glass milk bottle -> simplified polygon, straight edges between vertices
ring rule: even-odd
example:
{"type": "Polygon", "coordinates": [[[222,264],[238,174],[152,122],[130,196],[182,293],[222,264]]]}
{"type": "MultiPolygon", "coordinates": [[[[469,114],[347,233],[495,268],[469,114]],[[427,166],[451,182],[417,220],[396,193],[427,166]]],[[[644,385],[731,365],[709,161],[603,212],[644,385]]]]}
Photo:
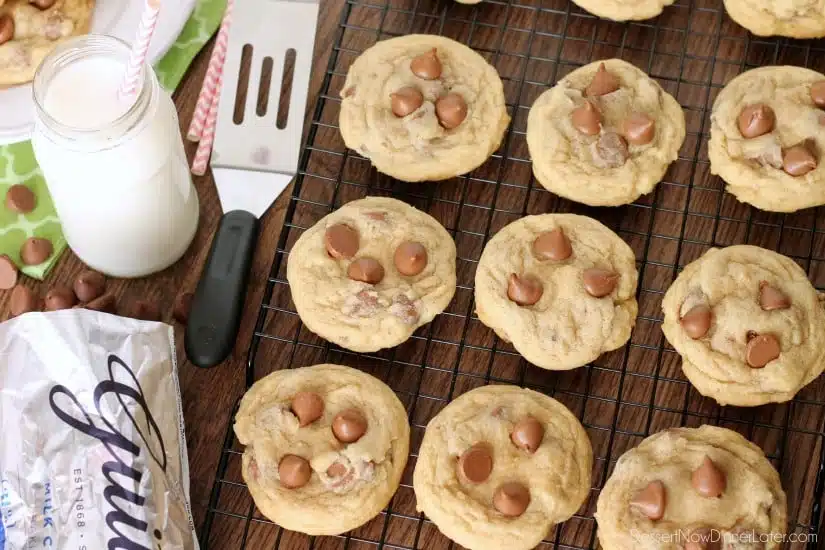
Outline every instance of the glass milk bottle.
{"type": "Polygon", "coordinates": [[[98,35],[88,35],[65,42],[43,61],[33,82],[36,121],[32,144],[52,197],[69,246],[86,265],[114,277],[140,277],[162,270],[178,260],[192,241],[198,224],[199,201],[190,177],[174,105],[169,94],[162,90],[152,69],[145,66],[139,79],[136,94],[127,99],[119,99],[118,92],[129,55],[129,46],[115,38],[98,35]]]}

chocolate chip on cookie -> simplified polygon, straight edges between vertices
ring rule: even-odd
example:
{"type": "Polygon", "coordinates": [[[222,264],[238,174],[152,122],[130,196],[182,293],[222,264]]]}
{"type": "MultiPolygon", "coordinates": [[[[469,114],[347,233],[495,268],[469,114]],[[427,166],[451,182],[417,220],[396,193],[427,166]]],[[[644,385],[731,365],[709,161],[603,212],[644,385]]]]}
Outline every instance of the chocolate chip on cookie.
{"type": "Polygon", "coordinates": [[[336,224],[327,228],[325,234],[325,244],[327,252],[332,258],[339,259],[350,259],[355,256],[359,248],[359,235],[354,229],[344,224],[336,224]]]}
{"type": "Polygon", "coordinates": [[[543,285],[539,279],[531,275],[519,275],[512,273],[509,277],[508,282],[507,295],[510,300],[521,306],[528,306],[536,304],[543,294],[543,285]]]}
{"type": "Polygon", "coordinates": [[[812,100],[817,107],[825,109],[825,80],[814,83],[811,87],[810,94],[812,100]]]}
{"type": "Polygon", "coordinates": [[[447,129],[453,129],[459,126],[465,119],[468,112],[468,108],[465,99],[459,93],[451,92],[435,100],[435,106],[436,114],[439,121],[442,126],[447,129]]]}
{"type": "Polygon", "coordinates": [[[654,521],[660,520],[664,515],[666,507],[667,496],[666,489],[663,482],[659,480],[654,480],[637,492],[630,502],[630,506],[640,512],[646,517],[654,521]]]}
{"type": "Polygon", "coordinates": [[[587,136],[594,136],[600,133],[601,127],[601,115],[596,107],[590,101],[586,100],[583,104],[572,111],[571,116],[571,121],[576,130],[587,136]]]}
{"type": "Polygon", "coordinates": [[[619,89],[620,85],[619,79],[607,70],[605,63],[601,63],[591,82],[587,87],[585,91],[586,95],[592,97],[605,95],[613,92],[619,89]]]}
{"type": "Polygon", "coordinates": [[[366,433],[368,426],[367,418],[359,409],[346,409],[335,416],[332,425],[332,430],[335,437],[342,443],[352,443],[357,441],[366,433]]]}
{"type": "Polygon", "coordinates": [[[302,391],[295,394],[291,401],[290,409],[293,413],[298,418],[300,427],[304,427],[316,421],[322,416],[324,409],[324,402],[322,397],[314,392],[302,391]]]}
{"type": "Polygon", "coordinates": [[[493,498],[493,504],[496,510],[502,514],[509,517],[517,517],[523,514],[530,504],[530,494],[529,489],[522,484],[517,482],[509,482],[503,484],[496,489],[493,498]]]}
{"type": "Polygon", "coordinates": [[[756,334],[748,339],[746,350],[746,361],[752,368],[763,368],[770,362],[778,358],[781,352],[781,347],[777,337],[772,334],[756,334]]]}
{"type": "Polygon", "coordinates": [[[712,322],[713,314],[711,308],[706,305],[697,305],[689,310],[680,320],[680,324],[691,339],[698,339],[704,336],[710,329],[712,322]]]}
{"type": "Polygon", "coordinates": [[[489,445],[485,443],[476,443],[464,452],[458,459],[458,470],[459,474],[465,481],[475,484],[481,483],[487,480],[492,472],[493,464],[493,457],[489,445]]]}
{"type": "Polygon", "coordinates": [[[535,418],[531,416],[527,416],[519,421],[514,427],[511,433],[510,437],[513,444],[529,453],[535,453],[542,441],[544,436],[544,426],[535,418]]]}
{"type": "Polygon", "coordinates": [[[394,255],[394,263],[398,271],[402,274],[408,276],[415,276],[422,272],[426,266],[428,261],[427,251],[422,243],[411,241],[405,241],[396,248],[394,255]]]}
{"type": "Polygon", "coordinates": [[[726,489],[726,475],[707,455],[703,458],[702,465],[692,473],[691,482],[693,487],[700,495],[711,498],[720,497],[726,489]]]}
{"type": "Polygon", "coordinates": [[[766,311],[770,311],[789,308],[791,304],[790,298],[780,290],[765,281],[761,281],[759,288],[759,302],[762,309],[766,311]]]}
{"type": "Polygon", "coordinates": [[[12,289],[17,284],[18,276],[18,269],[15,263],[5,254],[0,254],[0,289],[5,290],[12,289]]]}
{"type": "Polygon", "coordinates": [[[533,252],[536,257],[542,260],[562,261],[568,259],[572,254],[572,246],[570,241],[560,226],[550,231],[542,233],[533,241],[533,252]]]}
{"type": "Polygon", "coordinates": [[[607,296],[615,289],[619,280],[619,274],[613,271],[597,268],[590,268],[583,271],[582,276],[583,285],[587,293],[593,297],[600,298],[607,296]]]}
{"type": "Polygon", "coordinates": [[[623,166],[629,157],[629,153],[626,140],[621,136],[614,132],[605,132],[599,138],[595,145],[595,161],[602,166],[608,168],[617,168],[623,166]]]}
{"type": "Polygon", "coordinates": [[[52,7],[56,2],[56,0],[29,0],[30,4],[35,6],[41,10],[46,10],[52,7]]]}
{"type": "Polygon", "coordinates": [[[408,86],[401,88],[390,95],[391,101],[391,107],[393,114],[399,117],[404,117],[412,113],[421,107],[424,101],[423,95],[417,88],[408,86]]]}
{"type": "Polygon", "coordinates": [[[12,40],[14,36],[15,28],[14,20],[9,13],[0,15],[0,45],[4,44],[12,40]]]}
{"type": "Polygon", "coordinates": [[[633,113],[622,122],[622,133],[627,142],[634,145],[645,145],[651,142],[655,135],[655,121],[649,115],[642,113],[633,113]]]}
{"type": "Polygon", "coordinates": [[[737,121],[738,127],[742,136],[749,139],[758,137],[771,132],[775,125],[776,119],[774,111],[770,106],[761,103],[749,105],[743,108],[738,117],[737,121]]]}
{"type": "Polygon", "coordinates": [[[347,272],[349,278],[353,280],[364,282],[370,284],[377,284],[383,280],[385,274],[383,266],[375,259],[367,257],[363,257],[355,260],[349,265],[347,272]]]}
{"type": "Polygon", "coordinates": [[[296,455],[287,454],[280,461],[278,467],[278,471],[281,484],[285,487],[291,489],[296,489],[304,486],[309,482],[312,472],[311,466],[307,460],[296,455]]]}
{"type": "Polygon", "coordinates": [[[440,77],[443,69],[442,64],[438,57],[436,47],[413,58],[410,63],[410,69],[416,76],[425,80],[434,80],[440,77]]]}
{"type": "Polygon", "coordinates": [[[328,477],[335,478],[339,478],[345,475],[348,471],[347,467],[343,464],[339,462],[335,462],[327,468],[326,473],[328,477]]]}
{"type": "Polygon", "coordinates": [[[802,143],[791,147],[785,150],[783,154],[783,168],[785,172],[794,177],[802,176],[817,168],[818,164],[817,158],[807,143],[802,143]]]}

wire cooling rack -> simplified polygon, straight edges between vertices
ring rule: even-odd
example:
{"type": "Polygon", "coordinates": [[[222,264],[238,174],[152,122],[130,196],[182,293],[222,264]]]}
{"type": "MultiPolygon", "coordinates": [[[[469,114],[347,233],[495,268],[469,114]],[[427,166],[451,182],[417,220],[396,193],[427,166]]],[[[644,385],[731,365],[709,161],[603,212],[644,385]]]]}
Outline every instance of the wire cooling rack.
{"type": "Polygon", "coordinates": [[[593,489],[575,517],[555,528],[538,548],[593,549],[597,544],[593,514],[598,494],[618,457],[650,434],[669,427],[714,424],[734,429],[761,446],[779,471],[788,496],[789,529],[796,537],[785,548],[817,548],[809,535],[820,534],[825,476],[825,376],[819,378],[789,403],[745,409],[719,406],[698,394],[681,374],[679,355],[665,342],[660,328],[662,296],[681,268],[711,247],[747,243],[774,249],[799,261],[817,287],[825,290],[825,212],[820,207],[791,215],[768,214],[746,206],[724,192],[722,180],[710,175],[707,153],[710,108],[721,87],[742,71],[762,65],[792,64],[825,72],[825,42],[754,38],[725,15],[721,0],[679,0],[655,20],[622,24],[594,18],[566,0],[487,0],[475,6],[460,5],[451,0],[349,0],[346,4],[301,163],[249,354],[248,383],[274,370],[326,362],[347,364],[374,374],[391,386],[406,405],[412,429],[411,455],[400,488],[383,514],[345,536],[314,538],[280,529],[260,515],[240,477],[241,450],[229,426],[201,538],[202,546],[217,549],[443,549],[456,547],[416,510],[411,478],[425,425],[451,398],[486,383],[515,383],[542,391],[565,403],[584,423],[594,447],[593,489]],[[635,250],[639,272],[639,316],[629,344],[586,367],[567,372],[550,372],[528,365],[510,345],[501,341],[474,316],[472,289],[475,268],[485,242],[503,226],[530,213],[577,212],[597,218],[619,233],[635,250]],[[287,254],[300,234],[336,207],[367,195],[392,195],[430,213],[453,234],[458,250],[458,292],[447,310],[400,347],[370,355],[356,354],[327,343],[304,328],[295,312],[285,276],[287,254]],[[437,184],[405,184],[374,172],[366,159],[345,148],[338,131],[339,93],[352,60],[376,41],[413,32],[442,34],[471,46],[495,66],[502,78],[512,122],[501,148],[488,162],[468,175],[437,184]],[[537,185],[532,176],[525,138],[527,112],[537,96],[575,68],[592,61],[612,57],[624,58],[652,75],[684,107],[688,133],[678,159],[653,193],[626,207],[594,209],[560,199],[537,185]]]}

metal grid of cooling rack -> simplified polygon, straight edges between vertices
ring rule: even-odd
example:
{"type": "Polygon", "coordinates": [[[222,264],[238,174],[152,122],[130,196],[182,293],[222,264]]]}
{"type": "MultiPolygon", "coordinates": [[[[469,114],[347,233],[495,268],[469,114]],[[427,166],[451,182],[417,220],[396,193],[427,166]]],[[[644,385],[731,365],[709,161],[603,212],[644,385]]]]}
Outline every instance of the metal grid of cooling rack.
{"type": "Polygon", "coordinates": [[[679,370],[679,358],[660,333],[662,295],[681,268],[711,247],[747,243],[773,249],[798,260],[818,288],[825,289],[825,212],[820,208],[789,215],[767,214],[737,202],[709,172],[707,149],[710,108],[721,86],[746,69],[771,64],[793,64],[825,72],[825,42],[754,38],[726,17],[721,0],[679,0],[655,20],[622,24],[597,19],[565,0],[489,0],[472,7],[448,0],[347,0],[308,137],[249,354],[248,383],[274,370],[328,362],[347,364],[372,373],[389,384],[406,405],[412,429],[411,456],[398,492],[383,513],[359,529],[339,537],[310,537],[280,529],[257,512],[240,474],[241,447],[228,429],[201,539],[203,547],[225,549],[436,549],[456,547],[416,510],[411,478],[425,424],[453,397],[486,383],[514,383],[540,390],[565,403],[584,423],[594,447],[593,489],[576,516],[553,530],[539,548],[594,548],[597,543],[593,513],[598,493],[618,457],[649,434],[673,426],[711,423],[735,429],[762,447],[780,473],[789,501],[789,531],[801,536],[784,547],[813,550],[817,543],[804,540],[806,534],[820,534],[825,477],[825,376],[808,386],[790,403],[749,409],[721,407],[695,392],[679,370]],[[472,283],[476,264],[486,240],[503,226],[525,215],[549,212],[575,212],[593,216],[617,231],[637,253],[640,313],[630,341],[623,349],[603,355],[589,367],[555,374],[529,365],[509,345],[498,340],[473,314],[472,283]],[[398,197],[436,217],[454,235],[458,251],[458,289],[449,309],[399,347],[369,356],[334,347],[306,330],[296,315],[285,277],[286,257],[299,234],[333,209],[351,200],[374,194],[398,197]],[[345,148],[337,129],[339,93],[351,61],[378,40],[415,32],[442,34],[461,41],[485,56],[501,74],[513,122],[500,149],[485,165],[465,176],[437,184],[404,184],[376,173],[360,155],[345,148]],[[679,157],[655,192],[624,208],[595,209],[565,201],[544,190],[532,177],[525,140],[526,114],[535,98],[567,73],[592,60],[620,57],[647,71],[684,106],[688,135],[679,157]]]}

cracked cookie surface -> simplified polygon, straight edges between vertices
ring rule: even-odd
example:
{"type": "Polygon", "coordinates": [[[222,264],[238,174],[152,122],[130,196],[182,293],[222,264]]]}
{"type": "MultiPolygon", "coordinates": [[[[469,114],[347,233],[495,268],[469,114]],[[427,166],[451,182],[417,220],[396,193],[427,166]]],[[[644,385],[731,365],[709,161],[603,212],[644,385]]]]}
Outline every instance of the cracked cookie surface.
{"type": "Polygon", "coordinates": [[[592,63],[573,71],[535,101],[528,114],[527,141],[536,178],[549,191],[574,201],[594,206],[614,206],[631,203],[641,196],[652,191],[676,157],[685,137],[685,119],[680,105],[653,80],[635,66],[617,58],[592,63]],[[647,122],[647,133],[639,133],[640,122],[647,122]],[[591,108],[589,113],[580,111],[586,107],[591,108]],[[582,122],[574,118],[582,114],[582,122]]]}
{"type": "Polygon", "coordinates": [[[726,10],[733,20],[753,33],[760,36],[771,36],[776,35],[797,38],[816,38],[825,36],[825,0],[724,0],[726,10]]]}
{"type": "Polygon", "coordinates": [[[600,17],[617,21],[636,20],[646,20],[657,16],[663,11],[664,7],[673,4],[675,0],[573,0],[574,3],[589,12],[600,17]]]}
{"type": "Polygon", "coordinates": [[[256,382],[243,397],[235,421],[234,429],[240,443],[246,446],[243,456],[242,472],[256,505],[263,515],[284,528],[312,535],[335,535],[351,530],[367,522],[384,508],[398,487],[407,460],[409,447],[409,428],[405,408],[391,389],[378,379],[352,368],[329,364],[277,371],[256,382]]]}
{"type": "Polygon", "coordinates": [[[592,448],[586,432],[574,415],[561,403],[543,394],[514,386],[493,385],[478,388],[459,396],[428,423],[420,449],[413,480],[418,509],[426,514],[444,535],[471,550],[498,548],[525,550],[535,547],[555,524],[565,521],[577,511],[587,496],[591,486],[592,448]]]}
{"type": "Polygon", "coordinates": [[[760,448],[732,430],[708,425],[697,428],[673,428],[654,434],[621,456],[600,494],[595,515],[601,547],[607,550],[679,550],[723,547],[729,550],[770,550],[781,547],[778,541],[786,528],[786,496],[781,486],[779,476],[760,448]]]}
{"type": "Polygon", "coordinates": [[[395,346],[407,340],[417,328],[429,322],[447,307],[456,290],[456,248],[453,239],[439,222],[427,214],[399,200],[381,197],[368,197],[347,203],[321,220],[301,235],[289,253],[287,276],[296,310],[307,328],[316,334],[347,349],[360,352],[371,352],[395,346]],[[412,254],[403,253],[411,246],[412,254]]]}
{"type": "Polygon", "coordinates": [[[379,42],[364,52],[351,66],[341,93],[342,99],[339,124],[345,144],[369,159],[378,171],[404,181],[433,181],[447,179],[470,171],[481,165],[499,146],[509,123],[502,83],[497,72],[485,59],[468,47],[448,38],[434,35],[409,35],[379,42]],[[439,101],[449,95],[464,104],[463,118],[453,127],[449,127],[458,120],[454,112],[450,114],[454,119],[446,127],[437,107],[439,101]],[[436,60],[416,74],[411,67],[416,59],[430,54],[434,48],[436,60]],[[407,93],[404,109],[394,112],[394,94],[407,93]]]}
{"type": "Polygon", "coordinates": [[[668,341],[682,355],[682,370],[699,392],[723,405],[756,406],[772,402],[786,402],[820,374],[825,366],[825,314],[820,295],[796,262],[772,251],[753,246],[739,245],[720,249],[711,249],[698,259],[686,266],[665,294],[662,306],[664,312],[663,331],[668,341]]]}
{"type": "MultiPolygon", "coordinates": [[[[743,201],[763,210],[778,212],[791,212],[825,203],[825,168],[820,161],[825,145],[825,103],[817,107],[812,96],[817,91],[816,85],[825,86],[825,75],[805,68],[788,66],[774,66],[754,69],[741,74],[728,83],[719,94],[714,104],[711,116],[711,131],[708,149],[712,173],[721,176],[727,184],[727,191],[743,201]],[[772,124],[759,128],[746,129],[750,137],[743,135],[740,123],[743,109],[754,106],[767,107],[772,115],[772,124]],[[808,149],[814,161],[814,168],[804,173],[791,174],[785,162],[789,151],[800,146],[808,149]]],[[[825,101],[825,89],[821,93],[825,101]]]]}
{"type": "Polygon", "coordinates": [[[634,253],[622,239],[601,223],[591,218],[570,214],[545,214],[522,218],[504,227],[487,244],[480,259],[475,278],[476,312],[480,320],[504,340],[510,342],[529,362],[548,370],[565,370],[585,365],[606,351],[617,349],[629,339],[638,309],[636,298],[637,273],[634,253]]]}

